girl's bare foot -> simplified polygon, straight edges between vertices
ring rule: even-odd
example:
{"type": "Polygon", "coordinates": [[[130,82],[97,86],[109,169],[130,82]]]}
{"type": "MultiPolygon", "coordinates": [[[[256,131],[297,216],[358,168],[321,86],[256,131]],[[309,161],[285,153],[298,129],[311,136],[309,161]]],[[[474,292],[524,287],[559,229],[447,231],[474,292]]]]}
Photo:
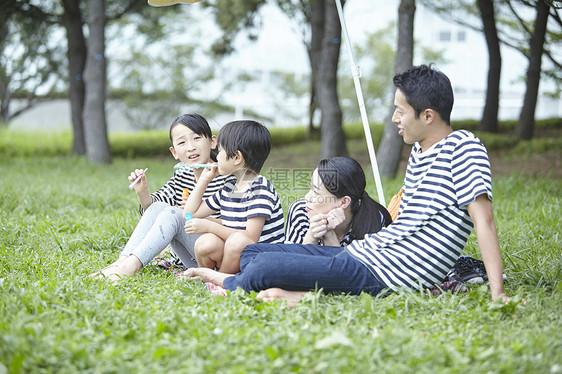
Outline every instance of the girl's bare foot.
{"type": "Polygon", "coordinates": [[[107,279],[115,281],[121,280],[125,278],[133,275],[138,272],[142,267],[142,263],[136,256],[132,255],[125,257],[121,257],[116,261],[112,264],[98,272],[91,274],[89,278],[98,279],[107,279]]]}
{"type": "Polygon", "coordinates": [[[261,291],[258,294],[256,298],[266,302],[270,302],[276,299],[279,299],[287,301],[287,307],[292,307],[296,305],[305,295],[308,291],[290,291],[279,288],[269,288],[269,289],[261,291]]]}
{"type": "Polygon", "coordinates": [[[209,268],[200,267],[202,268],[190,268],[179,274],[177,278],[184,280],[188,280],[199,279],[205,283],[209,282],[221,287],[224,287],[223,282],[226,278],[233,276],[233,274],[222,273],[209,268]]]}

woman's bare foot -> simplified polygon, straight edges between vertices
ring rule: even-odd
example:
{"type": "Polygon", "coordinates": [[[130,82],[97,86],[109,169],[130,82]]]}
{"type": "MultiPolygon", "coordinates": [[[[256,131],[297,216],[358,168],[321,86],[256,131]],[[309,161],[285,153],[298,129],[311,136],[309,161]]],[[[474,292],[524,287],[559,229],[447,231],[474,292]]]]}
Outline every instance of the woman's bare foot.
{"type": "Polygon", "coordinates": [[[287,301],[287,307],[293,307],[309,292],[305,291],[290,291],[279,288],[269,288],[269,289],[261,291],[258,294],[256,298],[266,302],[270,302],[276,299],[279,299],[287,301]]]}
{"type": "Polygon", "coordinates": [[[179,274],[177,278],[184,280],[188,280],[199,279],[205,283],[209,282],[221,287],[224,287],[223,282],[226,278],[233,276],[233,274],[222,273],[209,268],[200,267],[202,268],[190,268],[179,274]]]}
{"type": "Polygon", "coordinates": [[[136,256],[132,255],[127,257],[123,256],[116,261],[112,264],[98,272],[91,274],[89,278],[98,279],[107,279],[115,281],[121,280],[125,278],[133,275],[138,272],[142,267],[142,263],[136,256]]]}

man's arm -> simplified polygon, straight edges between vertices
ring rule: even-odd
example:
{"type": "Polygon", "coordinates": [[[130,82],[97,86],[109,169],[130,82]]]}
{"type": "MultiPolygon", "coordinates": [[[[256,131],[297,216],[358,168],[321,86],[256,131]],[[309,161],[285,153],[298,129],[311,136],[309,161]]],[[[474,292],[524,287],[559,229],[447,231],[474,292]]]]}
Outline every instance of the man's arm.
{"type": "Polygon", "coordinates": [[[488,277],[491,292],[493,301],[500,295],[505,302],[511,300],[504,294],[503,281],[503,273],[501,255],[498,240],[496,226],[493,218],[492,203],[485,194],[481,194],[471,203],[467,205],[468,212],[474,224],[475,230],[481,253],[488,277]]]}

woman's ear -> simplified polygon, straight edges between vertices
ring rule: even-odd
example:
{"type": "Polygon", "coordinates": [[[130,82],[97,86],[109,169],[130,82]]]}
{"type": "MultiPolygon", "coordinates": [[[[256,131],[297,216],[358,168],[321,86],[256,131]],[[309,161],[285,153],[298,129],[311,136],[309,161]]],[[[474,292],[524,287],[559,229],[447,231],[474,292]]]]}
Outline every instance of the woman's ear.
{"type": "Polygon", "coordinates": [[[211,144],[211,149],[215,149],[217,146],[217,137],[216,135],[212,135],[211,140],[210,138],[211,143],[210,146],[211,144]]]}
{"type": "Polygon", "coordinates": [[[350,206],[351,202],[351,198],[349,196],[345,196],[341,198],[340,203],[340,207],[344,209],[345,209],[350,206]]]}
{"type": "Polygon", "coordinates": [[[174,158],[174,159],[178,160],[179,159],[177,155],[173,146],[172,145],[169,149],[174,158]]]}

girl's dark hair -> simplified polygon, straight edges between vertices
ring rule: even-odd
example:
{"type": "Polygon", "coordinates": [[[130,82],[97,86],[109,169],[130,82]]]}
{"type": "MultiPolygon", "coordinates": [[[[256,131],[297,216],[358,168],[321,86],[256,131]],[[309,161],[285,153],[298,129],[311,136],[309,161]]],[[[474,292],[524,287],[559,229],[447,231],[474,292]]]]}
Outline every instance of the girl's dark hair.
{"type": "Polygon", "coordinates": [[[236,151],[240,151],[244,158],[246,168],[256,173],[259,173],[270,152],[271,144],[271,135],[265,126],[253,120],[239,120],[230,122],[221,128],[218,134],[217,140],[220,148],[225,151],[228,158],[234,157],[236,151]]]}
{"type": "Polygon", "coordinates": [[[391,217],[386,208],[371,198],[365,190],[366,184],[366,180],[364,172],[360,164],[354,159],[347,157],[332,157],[334,158],[324,159],[320,161],[317,168],[319,177],[327,190],[338,198],[349,196],[351,199],[350,209],[353,216],[351,222],[351,235],[352,239],[362,239],[365,234],[378,232],[384,227],[389,225],[392,221],[391,217]],[[383,218],[381,221],[381,214],[383,218]]]}
{"type": "MultiPolygon", "coordinates": [[[[182,125],[187,127],[196,134],[207,138],[211,139],[213,135],[210,127],[206,119],[202,116],[196,113],[189,114],[184,114],[176,118],[172,123],[169,130],[169,135],[172,146],[173,146],[172,129],[177,126],[182,125]]],[[[216,162],[216,155],[214,151],[211,151],[211,159],[216,162]]]]}

